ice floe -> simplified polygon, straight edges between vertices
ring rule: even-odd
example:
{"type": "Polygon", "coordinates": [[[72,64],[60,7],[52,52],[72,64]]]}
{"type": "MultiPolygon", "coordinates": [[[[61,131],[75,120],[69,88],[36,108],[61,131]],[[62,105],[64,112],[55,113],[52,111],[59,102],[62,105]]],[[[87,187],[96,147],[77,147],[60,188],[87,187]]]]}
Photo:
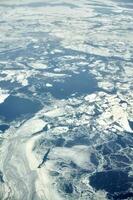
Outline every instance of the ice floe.
{"type": "Polygon", "coordinates": [[[0,89],[0,104],[4,102],[6,98],[10,95],[8,92],[9,91],[3,90],[0,89]]]}
{"type": "Polygon", "coordinates": [[[46,69],[47,67],[47,65],[43,63],[36,61],[31,63],[30,62],[31,67],[33,67],[35,69],[46,69]]]}

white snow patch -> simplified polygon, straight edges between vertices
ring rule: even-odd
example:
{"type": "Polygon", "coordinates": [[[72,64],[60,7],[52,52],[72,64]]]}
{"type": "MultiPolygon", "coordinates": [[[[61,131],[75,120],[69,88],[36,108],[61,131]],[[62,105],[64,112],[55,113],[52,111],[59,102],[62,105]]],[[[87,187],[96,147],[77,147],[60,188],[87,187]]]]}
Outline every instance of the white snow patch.
{"type": "Polygon", "coordinates": [[[106,129],[112,124],[116,122],[120,125],[119,126],[113,125],[117,130],[121,131],[125,130],[125,131],[133,133],[132,129],[130,127],[128,120],[128,116],[126,111],[126,107],[124,107],[120,105],[119,104],[119,99],[112,97],[108,97],[108,101],[109,103],[108,108],[106,108],[105,112],[102,113],[100,117],[100,118],[97,119],[97,120],[99,124],[100,125],[105,129],[106,129]]]}
{"type": "Polygon", "coordinates": [[[46,87],[52,87],[53,85],[49,83],[46,83],[46,87]]]}
{"type": "Polygon", "coordinates": [[[58,117],[64,115],[64,110],[60,108],[55,108],[57,109],[54,109],[45,113],[44,115],[48,117],[58,117]]]}
{"type": "Polygon", "coordinates": [[[68,132],[69,128],[68,126],[62,126],[60,127],[56,127],[51,130],[51,133],[55,134],[53,135],[57,135],[60,134],[58,135],[68,132]]]}
{"type": "Polygon", "coordinates": [[[114,121],[118,122],[123,129],[128,132],[132,132],[133,133],[132,129],[130,128],[127,116],[127,114],[123,109],[121,106],[115,105],[112,107],[112,113],[114,120],[114,121]]]}
{"type": "Polygon", "coordinates": [[[33,72],[30,70],[19,70],[21,71],[17,70],[11,70],[13,71],[9,70],[7,70],[1,73],[6,74],[6,77],[2,78],[2,80],[7,81],[11,81],[12,83],[16,81],[21,84],[23,85],[21,86],[27,86],[28,84],[28,77],[30,77],[33,72]]]}
{"type": "Polygon", "coordinates": [[[47,123],[45,122],[41,119],[31,119],[29,120],[22,125],[18,130],[18,131],[20,134],[24,134],[28,136],[29,135],[30,136],[35,133],[40,131],[44,128],[47,123]]]}
{"type": "Polygon", "coordinates": [[[95,94],[92,94],[85,96],[85,100],[90,102],[90,103],[95,101],[97,95],[95,94]]]}
{"type": "Polygon", "coordinates": [[[38,61],[37,61],[30,63],[31,67],[35,69],[46,69],[47,67],[47,65],[38,61]]]}
{"type": "Polygon", "coordinates": [[[9,95],[9,93],[5,90],[1,90],[0,88],[0,104],[4,102],[9,95]]]}
{"type": "Polygon", "coordinates": [[[79,146],[73,146],[72,148],[62,147],[58,147],[54,148],[50,154],[50,158],[56,159],[61,158],[64,160],[69,161],[73,161],[75,164],[84,169],[90,169],[94,168],[94,167],[90,160],[91,148],[90,150],[87,146],[81,145],[77,145],[79,146]]]}
{"type": "MultiPolygon", "coordinates": [[[[26,144],[26,152],[27,158],[29,162],[29,165],[31,170],[35,170],[37,174],[37,178],[35,183],[36,191],[40,198],[43,199],[53,199],[53,195],[55,200],[63,200],[60,196],[56,190],[53,186],[53,180],[49,174],[49,168],[47,166],[40,168],[38,168],[39,164],[40,164],[38,159],[36,157],[33,151],[33,146],[34,148],[35,141],[39,139],[40,135],[39,136],[35,136],[30,139],[26,144]]],[[[41,121],[38,123],[44,124],[41,121]]]]}

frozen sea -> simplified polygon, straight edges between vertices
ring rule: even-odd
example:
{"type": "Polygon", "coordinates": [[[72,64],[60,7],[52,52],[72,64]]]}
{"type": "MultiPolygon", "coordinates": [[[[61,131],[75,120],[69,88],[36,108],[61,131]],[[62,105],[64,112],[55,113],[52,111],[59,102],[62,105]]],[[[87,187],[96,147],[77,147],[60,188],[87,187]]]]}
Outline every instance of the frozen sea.
{"type": "Polygon", "coordinates": [[[133,0],[12,0],[0,0],[0,200],[120,200],[122,199],[133,200],[133,0]]]}

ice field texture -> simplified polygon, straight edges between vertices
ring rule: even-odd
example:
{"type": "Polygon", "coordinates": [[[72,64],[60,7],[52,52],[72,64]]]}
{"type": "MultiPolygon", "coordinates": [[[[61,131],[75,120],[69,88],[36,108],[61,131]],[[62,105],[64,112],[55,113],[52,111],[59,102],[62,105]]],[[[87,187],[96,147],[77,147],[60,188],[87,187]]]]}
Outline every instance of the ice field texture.
{"type": "Polygon", "coordinates": [[[1,0],[0,3],[0,200],[118,200],[122,199],[133,200],[133,0],[11,0],[1,0]]]}

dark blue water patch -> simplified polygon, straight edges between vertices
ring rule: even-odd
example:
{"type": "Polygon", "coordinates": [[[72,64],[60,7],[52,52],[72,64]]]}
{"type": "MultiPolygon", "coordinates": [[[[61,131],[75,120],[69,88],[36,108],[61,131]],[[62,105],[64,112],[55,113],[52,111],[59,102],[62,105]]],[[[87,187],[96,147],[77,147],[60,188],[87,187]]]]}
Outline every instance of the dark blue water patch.
{"type": "Polygon", "coordinates": [[[31,100],[15,96],[10,95],[1,105],[0,103],[0,116],[6,120],[4,121],[11,121],[16,119],[17,118],[21,117],[23,115],[33,114],[37,112],[42,107],[40,102],[36,100],[31,100]]]}
{"type": "Polygon", "coordinates": [[[16,90],[15,91],[17,95],[17,92],[23,94],[24,94],[29,97],[32,96],[33,96],[33,91],[31,91],[29,85],[28,86],[24,86],[19,88],[16,90]]]}
{"type": "Polygon", "coordinates": [[[121,199],[127,200],[125,199],[132,200],[133,198],[133,192],[125,192],[127,193],[122,193],[114,195],[108,195],[108,198],[114,200],[123,200],[121,199]]]}
{"type": "Polygon", "coordinates": [[[81,72],[78,74],[71,74],[71,77],[63,78],[65,79],[59,82],[55,81],[53,81],[49,82],[53,85],[53,87],[45,88],[45,92],[48,92],[52,94],[52,96],[58,99],[66,99],[70,97],[71,97],[72,94],[75,94],[76,97],[80,96],[84,94],[89,94],[98,91],[97,81],[96,80],[92,75],[87,73],[88,72],[81,72]]]}
{"type": "Polygon", "coordinates": [[[22,86],[21,85],[21,84],[15,81],[14,82],[8,81],[0,81],[0,88],[8,90],[14,90],[14,87],[16,89],[22,86]]]}
{"type": "Polygon", "coordinates": [[[40,144],[43,148],[43,146],[47,147],[45,146],[50,147],[51,146],[60,147],[64,146],[65,139],[61,137],[56,138],[50,139],[45,140],[47,139],[40,141],[40,144]]]}
{"type": "Polygon", "coordinates": [[[127,145],[122,135],[121,137],[120,134],[117,138],[116,142],[123,148],[126,148],[127,146],[127,145]]]}
{"type": "Polygon", "coordinates": [[[54,142],[53,140],[53,145],[58,146],[56,147],[60,147],[64,146],[65,139],[60,137],[61,138],[57,138],[54,142]]]}
{"type": "Polygon", "coordinates": [[[113,153],[117,153],[121,148],[119,144],[117,143],[117,139],[116,141],[114,140],[115,141],[110,141],[97,146],[96,148],[101,154],[105,156],[106,155],[112,154],[113,153]]]}
{"type": "Polygon", "coordinates": [[[5,124],[1,124],[0,127],[0,131],[4,132],[6,130],[9,128],[9,125],[5,124]]]}
{"type": "Polygon", "coordinates": [[[122,162],[127,164],[131,163],[131,162],[127,156],[123,155],[123,153],[119,154],[112,154],[110,157],[110,159],[118,162],[122,162]],[[121,156],[121,154],[122,154],[122,155],[121,156]]]}
{"type": "Polygon", "coordinates": [[[0,182],[3,183],[4,183],[3,174],[0,170],[0,182]]]}
{"type": "MultiPolygon", "coordinates": [[[[34,47],[34,43],[33,42],[29,44],[24,49],[22,48],[11,49],[6,51],[0,52],[0,59],[4,59],[8,60],[15,61],[17,57],[21,57],[29,59],[27,58],[29,57],[33,57],[37,59],[38,59],[40,55],[44,52],[44,45],[43,48],[41,44],[39,44],[39,49],[35,49],[34,47]]],[[[35,26],[37,26],[36,24],[35,26]]]]}
{"type": "Polygon", "coordinates": [[[65,145],[63,146],[67,147],[71,147],[75,145],[89,145],[90,143],[90,141],[88,137],[86,136],[78,136],[76,137],[72,140],[70,140],[66,141],[65,145]]]}
{"type": "Polygon", "coordinates": [[[96,154],[95,153],[91,153],[90,160],[94,165],[98,166],[99,162],[96,154]]]}
{"type": "Polygon", "coordinates": [[[132,135],[128,134],[126,136],[126,132],[124,136],[118,136],[117,140],[115,141],[120,145],[122,145],[120,146],[124,148],[129,147],[133,148],[133,139],[132,135]]]}
{"type": "Polygon", "coordinates": [[[21,51],[22,53],[22,48],[18,48],[14,49],[10,49],[0,52],[0,59],[3,60],[7,60],[12,61],[10,60],[14,61],[18,56],[20,56],[21,51]]]}
{"type": "Polygon", "coordinates": [[[62,179],[60,182],[60,189],[66,193],[68,194],[72,194],[74,190],[72,183],[66,180],[62,179]]]}
{"type": "Polygon", "coordinates": [[[94,174],[90,177],[90,185],[97,190],[104,190],[110,194],[120,193],[128,191],[132,185],[133,178],[132,178],[128,176],[128,172],[124,171],[105,171],[101,172],[98,172],[94,174]]]}
{"type": "MultiPolygon", "coordinates": [[[[56,60],[55,54],[51,53],[56,49],[61,49],[59,50],[63,51],[63,49],[60,45],[60,40],[56,38],[51,38],[48,33],[49,32],[41,32],[39,31],[35,33],[34,32],[22,33],[23,36],[26,37],[30,35],[34,36],[38,40],[37,44],[39,48],[34,48],[36,44],[35,42],[28,43],[26,47],[24,48],[19,48],[7,50],[0,52],[0,59],[3,60],[7,60],[14,61],[18,58],[16,57],[23,57],[23,61],[21,62],[25,61],[26,62],[26,66],[30,67],[30,65],[29,58],[32,57],[37,60],[40,60],[40,56],[43,56],[48,62],[48,66],[56,64],[54,62],[54,60],[56,60]],[[45,54],[44,56],[44,52],[47,52],[46,56],[45,54]],[[45,42],[43,39],[41,38],[45,38],[45,42]]],[[[31,30],[40,26],[39,22],[34,24],[29,25],[31,30]]],[[[56,56],[63,55],[60,53],[56,53],[56,56]]]]}
{"type": "Polygon", "coordinates": [[[131,129],[133,130],[133,121],[128,120],[129,124],[131,129]]]}
{"type": "Polygon", "coordinates": [[[51,98],[48,94],[44,93],[45,92],[41,90],[40,92],[40,85],[42,81],[43,83],[44,85],[44,81],[39,80],[39,78],[37,81],[33,83],[33,82],[27,86],[22,87],[17,89],[15,89],[14,93],[12,93],[14,96],[18,94],[16,93],[20,93],[25,95],[30,99],[34,98],[33,97],[33,96],[37,98],[35,99],[40,99],[42,105],[48,105],[50,104],[49,101],[51,98]],[[33,90],[32,92],[32,85],[36,86],[35,87],[36,92],[35,94],[33,90]]]}

